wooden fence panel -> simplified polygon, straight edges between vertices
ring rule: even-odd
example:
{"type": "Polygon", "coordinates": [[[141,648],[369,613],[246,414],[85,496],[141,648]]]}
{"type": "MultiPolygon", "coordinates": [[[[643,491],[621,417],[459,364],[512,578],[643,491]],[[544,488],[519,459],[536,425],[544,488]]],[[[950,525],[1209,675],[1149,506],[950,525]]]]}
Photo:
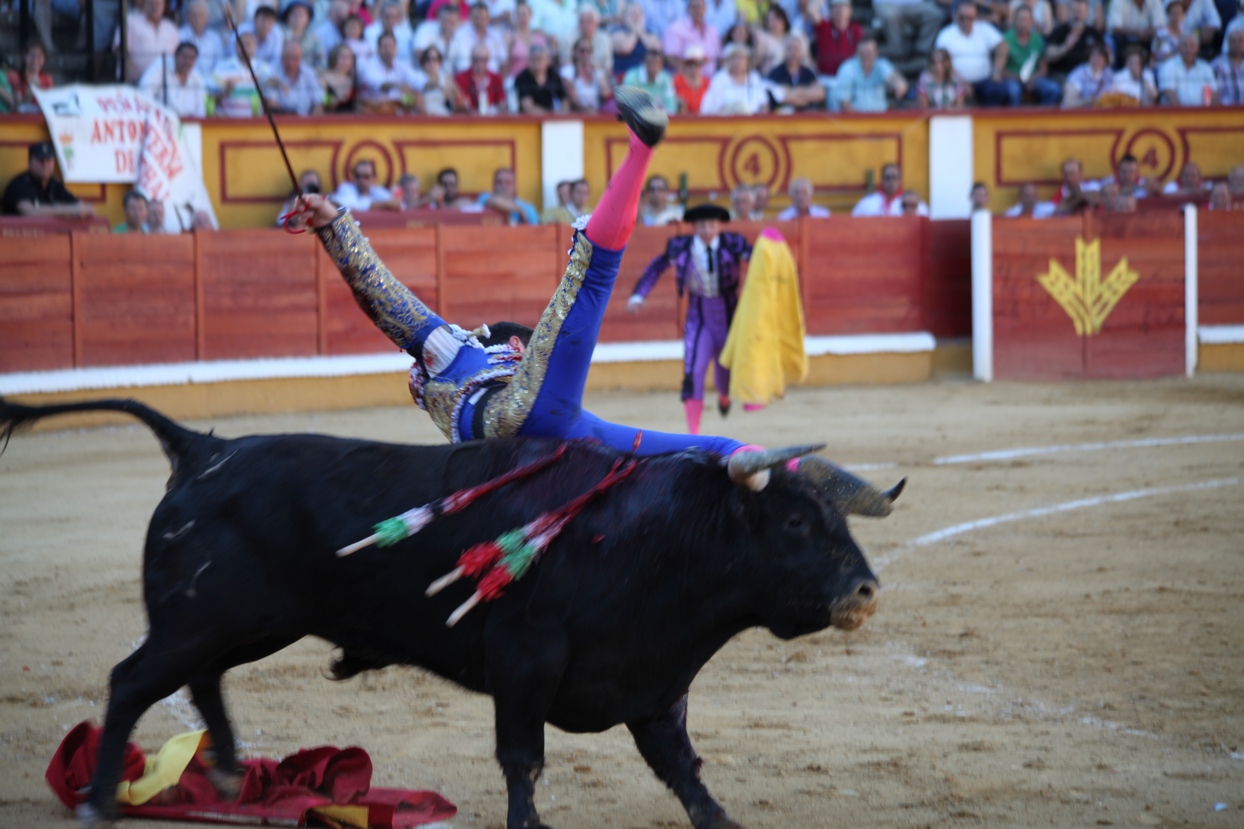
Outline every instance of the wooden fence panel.
{"type": "Polygon", "coordinates": [[[690,225],[676,225],[661,227],[637,227],[627,247],[601,330],[600,342],[615,342],[668,341],[681,338],[680,304],[677,296],[675,275],[672,267],[666,271],[648,297],[641,311],[636,314],[626,312],[627,302],[644,270],[653,259],[664,251],[669,239],[678,234],[690,232],[690,225]]]}
{"type": "Polygon", "coordinates": [[[807,256],[801,276],[808,282],[805,311],[810,334],[896,333],[924,330],[923,289],[924,279],[923,218],[861,218],[844,217],[804,221],[807,256]]]}
{"type": "Polygon", "coordinates": [[[565,249],[558,247],[559,227],[551,225],[538,227],[467,227],[445,226],[441,228],[445,273],[445,302],[449,311],[449,320],[467,329],[486,323],[510,321],[534,327],[547,304],[566,266],[565,249]]]}
{"type": "MultiPolygon", "coordinates": [[[[437,234],[436,228],[415,228],[411,229],[377,229],[368,231],[368,237],[373,247],[395,277],[414,292],[426,305],[439,312],[437,234]]],[[[324,314],[326,352],[330,354],[378,353],[393,350],[394,346],[359,308],[350,290],[335,266],[316,241],[326,300],[324,314]]],[[[450,321],[457,321],[451,311],[450,321]]]]}
{"type": "Polygon", "coordinates": [[[972,332],[971,305],[971,220],[946,220],[927,222],[927,256],[924,298],[925,318],[924,328],[936,337],[955,338],[970,337],[972,332]]]}
{"type": "Polygon", "coordinates": [[[200,282],[201,360],[244,359],[271,357],[314,356],[317,352],[317,310],[315,256],[319,241],[267,229],[261,230],[236,230],[225,234],[200,232],[200,282]]]}
{"type": "Polygon", "coordinates": [[[1075,241],[1083,231],[1081,219],[1072,217],[1046,220],[1018,219],[993,224],[993,288],[994,368],[997,379],[1020,380],[1050,380],[1083,376],[1084,339],[1076,333],[1073,321],[1055,300],[1038,282],[1037,275],[1049,272],[1052,258],[1075,277],[1075,241]]]}
{"type": "Polygon", "coordinates": [[[194,270],[194,238],[190,235],[145,235],[137,234],[99,235],[74,233],[74,250],[77,272],[77,335],[82,345],[79,366],[124,365],[193,361],[196,357],[196,316],[194,270]]]}
{"type": "Polygon", "coordinates": [[[0,260],[3,264],[0,280],[0,372],[46,370],[73,367],[74,345],[70,238],[68,233],[33,237],[0,237],[0,260]]]}
{"type": "Polygon", "coordinates": [[[1240,251],[1244,242],[1244,209],[1239,212],[1216,212],[1200,211],[1198,215],[1198,265],[1199,291],[1198,322],[1202,325],[1244,325],[1244,267],[1241,263],[1240,251]]]}

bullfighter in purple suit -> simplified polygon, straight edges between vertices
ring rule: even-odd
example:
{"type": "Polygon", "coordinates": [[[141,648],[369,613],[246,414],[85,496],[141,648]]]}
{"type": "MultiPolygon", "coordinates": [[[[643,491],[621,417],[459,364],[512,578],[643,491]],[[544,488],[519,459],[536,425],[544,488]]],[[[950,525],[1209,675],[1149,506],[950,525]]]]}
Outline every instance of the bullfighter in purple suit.
{"type": "Polygon", "coordinates": [[[721,230],[721,225],[730,220],[728,210],[707,203],[687,211],[683,219],[694,224],[694,234],[671,237],[664,252],[653,259],[634,288],[628,304],[628,311],[637,312],[661,276],[672,263],[675,267],[678,294],[690,293],[685,329],[684,376],[681,397],[685,406],[688,430],[692,434],[699,434],[707,369],[713,363],[719,409],[724,417],[729,411],[729,371],[718,362],[737,304],[741,271],[751,254],[752,246],[743,235],[721,230]]]}

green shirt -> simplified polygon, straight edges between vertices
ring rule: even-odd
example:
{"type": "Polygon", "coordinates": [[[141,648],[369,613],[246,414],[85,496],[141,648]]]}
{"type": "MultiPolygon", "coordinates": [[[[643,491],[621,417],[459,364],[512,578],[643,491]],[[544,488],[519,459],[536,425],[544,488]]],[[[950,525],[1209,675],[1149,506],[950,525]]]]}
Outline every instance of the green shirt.
{"type": "Polygon", "coordinates": [[[1005,69],[1005,73],[1019,77],[1022,68],[1032,55],[1042,56],[1045,46],[1045,42],[1041,34],[1035,28],[1030,30],[1027,46],[1021,46],[1018,42],[1014,29],[1007,31],[1004,36],[1004,40],[1008,46],[1008,56],[1005,69]]]}

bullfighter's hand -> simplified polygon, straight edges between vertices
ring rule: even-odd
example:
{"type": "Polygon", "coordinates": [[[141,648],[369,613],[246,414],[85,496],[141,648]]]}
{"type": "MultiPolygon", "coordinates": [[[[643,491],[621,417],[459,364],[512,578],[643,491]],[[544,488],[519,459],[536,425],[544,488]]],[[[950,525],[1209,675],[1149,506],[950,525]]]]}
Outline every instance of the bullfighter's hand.
{"type": "Polygon", "coordinates": [[[295,212],[309,214],[308,222],[312,228],[317,228],[327,226],[335,220],[338,210],[336,206],[321,194],[306,194],[299,197],[295,204],[295,212]]]}
{"type": "Polygon", "coordinates": [[[638,295],[632,295],[629,299],[627,305],[627,311],[632,314],[638,314],[642,308],[645,301],[643,297],[638,295]]]}

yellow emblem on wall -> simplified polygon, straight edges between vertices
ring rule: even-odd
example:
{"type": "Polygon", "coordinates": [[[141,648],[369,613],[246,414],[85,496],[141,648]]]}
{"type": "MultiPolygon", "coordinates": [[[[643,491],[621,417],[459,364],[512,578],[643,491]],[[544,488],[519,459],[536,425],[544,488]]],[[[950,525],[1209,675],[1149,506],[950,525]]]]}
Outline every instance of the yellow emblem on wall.
{"type": "Polygon", "coordinates": [[[1037,280],[1058,303],[1073,321],[1077,335],[1092,335],[1100,333],[1103,323],[1123,296],[1139,279],[1139,274],[1129,268],[1127,259],[1123,257],[1103,281],[1101,274],[1100,239],[1087,243],[1080,237],[1076,238],[1076,273],[1073,279],[1055,259],[1051,259],[1048,273],[1038,275],[1037,280]]]}

